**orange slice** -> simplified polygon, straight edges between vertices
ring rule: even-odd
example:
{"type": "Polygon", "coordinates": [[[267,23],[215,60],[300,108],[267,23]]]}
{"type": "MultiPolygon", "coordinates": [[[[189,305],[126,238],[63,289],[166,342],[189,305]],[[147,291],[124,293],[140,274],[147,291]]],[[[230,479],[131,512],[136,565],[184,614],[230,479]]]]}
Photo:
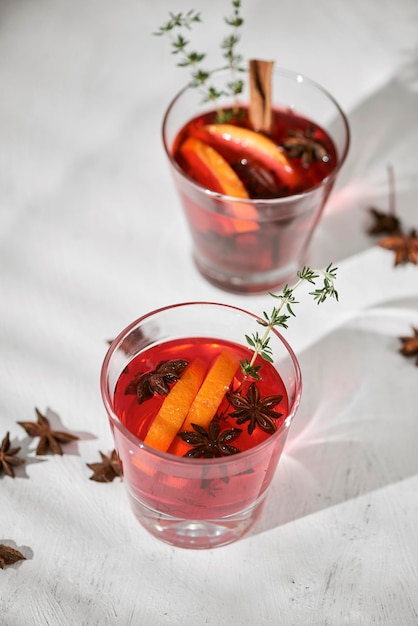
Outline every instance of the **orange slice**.
{"type": "Polygon", "coordinates": [[[238,198],[248,198],[248,194],[242,182],[228,163],[216,150],[204,142],[194,137],[189,137],[182,145],[180,151],[190,168],[197,182],[210,189],[219,193],[238,198]]]}
{"type": "MultiPolygon", "coordinates": [[[[215,415],[233,379],[240,362],[228,352],[224,350],[217,358],[208,372],[201,386],[179,431],[187,431],[193,430],[191,424],[197,424],[207,429],[212,419],[215,415]]],[[[168,451],[172,453],[180,456],[190,449],[180,438],[176,438],[168,451]]]]}
{"type": "Polygon", "coordinates": [[[192,404],[185,420],[181,427],[181,430],[190,430],[192,422],[206,428],[208,427],[232,381],[239,364],[238,360],[234,358],[227,351],[223,351],[217,358],[205,378],[192,404]]]}
{"type": "Polygon", "coordinates": [[[208,135],[207,141],[214,149],[219,148],[220,152],[223,148],[237,153],[240,158],[251,157],[256,158],[268,168],[274,172],[280,181],[289,186],[291,189],[295,187],[299,181],[299,176],[284,152],[280,148],[276,143],[263,134],[244,128],[229,124],[211,124],[203,126],[202,130],[208,135]]]}
{"type": "Polygon", "coordinates": [[[204,378],[206,371],[206,366],[202,360],[196,359],[186,368],[181,377],[171,389],[160,408],[144,440],[146,444],[161,451],[167,451],[173,440],[183,423],[196,396],[204,378]]]}
{"type": "MultiPolygon", "coordinates": [[[[189,137],[182,145],[180,151],[188,166],[195,181],[212,191],[236,198],[243,199],[249,199],[248,193],[244,185],[232,168],[219,152],[203,141],[194,137],[189,137]]],[[[237,232],[244,232],[253,231],[259,228],[257,221],[258,214],[256,208],[250,203],[231,203],[227,206],[234,221],[233,230],[237,232]]]]}

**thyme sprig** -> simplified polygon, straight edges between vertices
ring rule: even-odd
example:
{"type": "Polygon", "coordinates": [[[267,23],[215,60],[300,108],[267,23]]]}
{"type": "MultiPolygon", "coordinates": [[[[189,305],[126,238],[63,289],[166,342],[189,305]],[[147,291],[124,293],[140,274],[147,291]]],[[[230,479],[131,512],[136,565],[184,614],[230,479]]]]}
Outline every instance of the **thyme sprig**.
{"type": "Polygon", "coordinates": [[[227,67],[232,71],[232,80],[227,85],[230,94],[235,95],[242,93],[243,87],[243,81],[237,77],[237,72],[243,72],[244,68],[242,66],[243,60],[243,56],[236,51],[236,47],[240,41],[240,29],[244,23],[244,21],[240,13],[241,4],[241,0],[232,0],[233,16],[225,19],[226,24],[232,28],[232,33],[223,39],[221,47],[224,51],[223,56],[227,62],[227,67]]]}
{"type": "Polygon", "coordinates": [[[181,67],[189,67],[191,71],[191,79],[190,86],[201,89],[202,97],[202,102],[214,102],[222,96],[235,96],[243,92],[243,81],[237,77],[237,73],[245,71],[242,65],[243,57],[237,51],[237,46],[240,40],[240,30],[244,22],[240,13],[241,5],[241,0],[232,0],[233,16],[224,18],[227,25],[232,29],[230,34],[223,39],[221,43],[222,56],[226,61],[226,66],[219,69],[231,69],[231,78],[224,89],[219,89],[208,82],[216,70],[208,70],[203,65],[207,55],[192,49],[190,41],[186,36],[186,32],[191,30],[194,24],[202,22],[200,13],[193,10],[183,13],[169,13],[170,19],[161,26],[154,34],[158,36],[167,35],[171,42],[171,48],[172,54],[178,55],[180,59],[176,66],[181,67]]]}
{"type": "Polygon", "coordinates": [[[337,269],[330,263],[325,270],[316,270],[306,266],[297,272],[298,281],[291,287],[287,283],[280,294],[269,293],[274,299],[278,300],[278,305],[274,306],[270,314],[263,312],[263,319],[257,320],[258,324],[266,329],[262,335],[257,332],[245,336],[248,346],[254,350],[251,360],[245,359],[240,362],[242,372],[246,377],[250,376],[257,380],[262,380],[259,372],[261,365],[254,365],[258,355],[265,360],[273,363],[272,350],[269,344],[271,329],[278,327],[287,328],[289,319],[296,316],[292,307],[298,303],[294,294],[296,289],[303,283],[307,282],[316,286],[316,281],[322,276],[323,282],[322,287],[318,287],[309,293],[318,305],[322,303],[329,297],[334,297],[338,302],[338,293],[335,288],[335,282],[337,269]]]}

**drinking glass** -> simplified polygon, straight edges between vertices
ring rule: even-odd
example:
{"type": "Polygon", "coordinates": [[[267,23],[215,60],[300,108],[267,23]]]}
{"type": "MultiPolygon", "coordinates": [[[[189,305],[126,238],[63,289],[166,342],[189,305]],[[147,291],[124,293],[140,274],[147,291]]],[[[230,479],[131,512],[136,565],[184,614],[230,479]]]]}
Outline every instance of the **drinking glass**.
{"type": "MultiPolygon", "coordinates": [[[[185,214],[191,235],[193,259],[200,273],[211,283],[224,290],[241,293],[264,292],[285,284],[305,263],[310,242],[339,172],[346,158],[349,145],[349,126],[346,116],[334,98],[320,85],[300,74],[282,69],[273,71],[272,100],[274,108],[292,112],[309,120],[324,130],[334,144],[337,156],[336,166],[328,176],[308,190],[273,199],[239,199],[209,190],[193,181],[181,168],[173,157],[173,146],[179,130],[197,116],[214,109],[214,104],[203,104],[200,90],[188,86],[181,91],[170,104],[164,117],[162,131],[164,147],[169,161],[171,171],[185,214]]],[[[223,71],[214,74],[213,84],[221,90],[229,77],[223,71]]],[[[221,107],[230,107],[237,104],[234,100],[225,96],[215,103],[221,107]]],[[[248,95],[245,90],[238,103],[248,103],[248,95]]]]}
{"type": "Polygon", "coordinates": [[[125,427],[115,409],[114,396],[118,378],[136,356],[145,350],[173,340],[195,337],[231,341],[245,345],[245,335],[260,328],[255,315],[235,307],[217,303],[196,302],[173,305],[148,313],[123,330],[110,346],[101,369],[101,391],[123,473],[123,480],[133,512],[142,526],[158,539],[178,547],[200,549],[212,548],[233,542],[246,533],[260,515],[265,498],[285,444],[289,428],[299,405],[301,392],[301,375],[297,359],[287,342],[276,330],[272,329],[270,344],[273,354],[274,366],[283,380],[288,398],[288,414],[280,428],[259,445],[231,456],[210,459],[180,457],[149,447],[125,427]]]}

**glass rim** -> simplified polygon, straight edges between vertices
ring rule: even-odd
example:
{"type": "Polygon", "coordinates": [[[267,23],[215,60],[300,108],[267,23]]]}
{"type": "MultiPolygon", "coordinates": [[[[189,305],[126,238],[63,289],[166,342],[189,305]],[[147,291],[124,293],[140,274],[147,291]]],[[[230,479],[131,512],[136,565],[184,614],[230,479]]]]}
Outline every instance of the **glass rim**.
{"type": "Polygon", "coordinates": [[[176,303],[160,307],[141,316],[124,328],[110,344],[103,361],[100,373],[100,388],[102,400],[107,414],[116,428],[138,448],[153,456],[170,463],[193,466],[206,465],[215,465],[236,462],[238,457],[243,460],[259,453],[262,449],[272,445],[271,441],[281,435],[284,430],[288,429],[300,403],[302,387],[302,377],[299,363],[295,353],[285,338],[274,327],[271,331],[281,342],[290,357],[295,373],[295,386],[298,390],[293,401],[289,406],[288,414],[280,428],[264,441],[249,449],[230,456],[206,459],[200,458],[180,457],[167,452],[163,452],[146,444],[132,433],[121,421],[113,409],[112,399],[108,384],[107,372],[112,357],[125,337],[142,322],[154,316],[167,311],[184,307],[199,306],[211,306],[220,307],[246,315],[257,321],[263,321],[261,317],[237,306],[211,301],[190,301],[176,303]]]}
{"type": "MultiPolygon", "coordinates": [[[[161,130],[164,150],[170,163],[174,170],[196,190],[213,199],[242,204],[255,205],[262,207],[270,207],[274,205],[286,204],[290,201],[297,201],[310,195],[336,178],[347,157],[351,141],[350,127],[347,116],[337,101],[326,88],[314,80],[299,72],[276,66],[273,70],[273,75],[279,75],[300,84],[304,83],[327,98],[334,106],[342,121],[345,134],[345,141],[341,155],[336,166],[331,173],[314,186],[301,192],[276,198],[239,198],[213,191],[199,184],[186,174],[174,159],[167,141],[166,132],[169,117],[172,110],[181,97],[188,91],[195,88],[190,83],[186,84],[174,97],[169,104],[164,115],[161,130]]],[[[215,71],[214,74],[230,71],[224,68],[215,71]]],[[[242,73],[248,73],[247,69],[242,73]]]]}

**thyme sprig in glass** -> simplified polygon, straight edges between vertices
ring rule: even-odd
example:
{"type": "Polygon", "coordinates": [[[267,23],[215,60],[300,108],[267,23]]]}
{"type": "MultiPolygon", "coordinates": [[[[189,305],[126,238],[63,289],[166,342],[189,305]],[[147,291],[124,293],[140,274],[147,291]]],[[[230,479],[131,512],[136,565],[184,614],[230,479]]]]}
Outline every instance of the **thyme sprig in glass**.
{"type": "Polygon", "coordinates": [[[254,350],[251,360],[245,359],[240,362],[242,372],[247,377],[251,377],[257,380],[262,380],[259,371],[262,366],[254,364],[258,356],[271,363],[273,363],[272,350],[269,344],[271,329],[278,327],[287,328],[289,319],[296,316],[292,307],[298,303],[294,294],[297,288],[307,282],[317,286],[317,280],[322,277],[323,281],[322,287],[318,287],[309,293],[318,304],[322,303],[329,297],[334,297],[338,302],[338,293],[335,288],[335,283],[337,268],[330,263],[325,270],[316,270],[306,266],[297,272],[298,281],[291,287],[287,283],[280,294],[269,293],[274,299],[278,300],[278,305],[274,306],[270,314],[263,312],[263,319],[256,322],[266,329],[261,335],[257,332],[245,336],[248,346],[254,350]]]}
{"type": "Polygon", "coordinates": [[[226,60],[226,66],[219,69],[231,69],[231,78],[227,83],[224,89],[219,90],[213,84],[209,84],[209,80],[216,70],[208,70],[203,65],[207,55],[192,49],[191,44],[186,35],[192,28],[194,24],[202,22],[200,13],[193,10],[183,13],[169,13],[170,19],[161,26],[154,34],[158,36],[167,35],[171,42],[172,54],[178,55],[180,59],[176,66],[181,67],[187,67],[191,69],[191,86],[200,89],[203,102],[214,102],[222,96],[235,96],[243,92],[243,81],[238,77],[238,73],[245,71],[242,65],[243,57],[237,51],[237,46],[240,40],[240,30],[244,22],[240,12],[241,6],[241,0],[232,0],[232,16],[224,18],[227,25],[231,28],[231,32],[221,42],[222,57],[226,60]]]}

